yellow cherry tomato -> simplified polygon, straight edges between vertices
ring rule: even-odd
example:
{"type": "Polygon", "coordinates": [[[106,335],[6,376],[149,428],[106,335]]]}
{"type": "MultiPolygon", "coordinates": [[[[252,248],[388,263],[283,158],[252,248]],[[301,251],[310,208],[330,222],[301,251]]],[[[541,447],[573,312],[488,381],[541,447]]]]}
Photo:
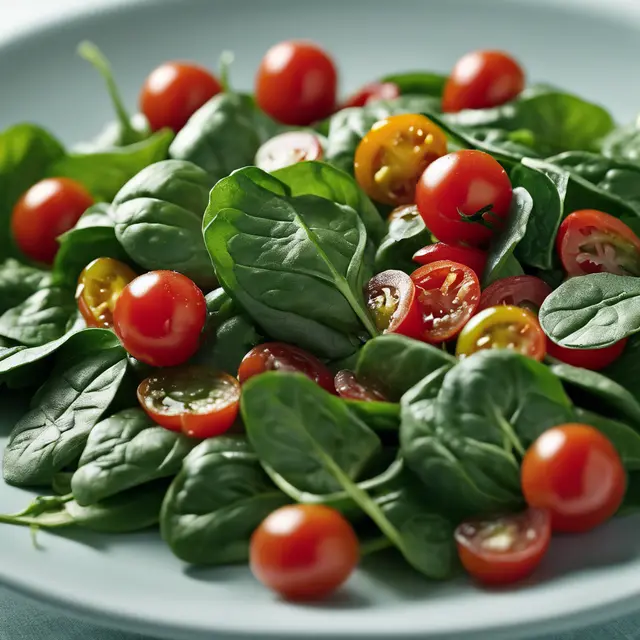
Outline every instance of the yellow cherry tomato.
{"type": "Polygon", "coordinates": [[[539,361],[543,361],[546,351],[546,338],[535,315],[523,308],[505,305],[501,305],[487,308],[471,318],[459,335],[455,354],[460,357],[469,356],[475,352],[487,349],[510,349],[539,361]]]}
{"type": "Polygon", "coordinates": [[[378,202],[393,205],[409,204],[414,202],[415,190],[420,177],[428,165],[447,153],[447,143],[445,133],[427,117],[417,114],[403,114],[386,118],[376,123],[361,141],[356,150],[354,164],[355,176],[359,184],[371,198],[378,202]]]}
{"type": "Polygon", "coordinates": [[[102,257],[91,262],[82,272],[79,278],[76,296],[79,309],[88,326],[93,327],[109,328],[113,327],[113,313],[116,302],[126,285],[136,278],[137,274],[127,265],[115,259],[102,257]]]}

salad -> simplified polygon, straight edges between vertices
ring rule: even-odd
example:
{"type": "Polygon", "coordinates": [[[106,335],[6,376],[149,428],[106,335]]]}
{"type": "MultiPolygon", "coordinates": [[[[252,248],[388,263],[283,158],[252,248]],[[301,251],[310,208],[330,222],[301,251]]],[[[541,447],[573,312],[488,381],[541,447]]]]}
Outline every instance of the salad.
{"type": "Polygon", "coordinates": [[[218,77],[194,64],[167,62],[151,73],[141,89],[140,114],[130,117],[119,95],[108,61],[90,42],[78,50],[103,76],[118,119],[95,139],[70,150],[37,125],[20,124],[0,133],[0,394],[26,390],[31,404],[8,438],[3,461],[4,481],[42,493],[20,513],[0,516],[0,523],[42,529],[74,526],[115,534],[155,527],[176,557],[195,566],[249,562],[258,580],[290,600],[322,598],[345,582],[362,556],[388,549],[428,579],[449,579],[465,569],[480,584],[509,584],[530,575],[543,559],[553,534],[583,533],[640,505],[640,128],[617,126],[605,108],[551,86],[526,84],[522,66],[505,52],[479,51],[461,57],[449,75],[414,71],[381,78],[340,102],[336,67],[328,54],[312,43],[290,41],[269,49],[259,67],[253,96],[232,88],[229,54],[223,54],[218,77]]]}

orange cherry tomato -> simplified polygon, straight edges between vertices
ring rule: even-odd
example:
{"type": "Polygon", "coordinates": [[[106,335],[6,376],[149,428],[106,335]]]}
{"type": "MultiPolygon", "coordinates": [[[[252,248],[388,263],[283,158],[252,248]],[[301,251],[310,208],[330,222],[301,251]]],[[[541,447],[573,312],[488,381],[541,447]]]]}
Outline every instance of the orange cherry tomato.
{"type": "Polygon", "coordinates": [[[371,402],[370,401],[384,402],[387,399],[376,389],[359,381],[353,371],[345,370],[341,370],[336,375],[334,381],[335,389],[339,396],[346,399],[371,402]]]}
{"type": "Polygon", "coordinates": [[[606,368],[621,356],[626,346],[627,338],[607,347],[591,349],[576,349],[563,347],[554,343],[549,339],[547,341],[547,354],[552,357],[565,363],[570,365],[595,371],[599,371],[606,368]]]}
{"type": "Polygon", "coordinates": [[[389,117],[376,123],[360,142],[356,150],[354,162],[355,177],[360,185],[370,197],[378,202],[393,205],[409,204],[415,201],[416,186],[424,170],[434,161],[447,153],[447,140],[442,130],[425,116],[414,114],[404,114],[389,117]]]}

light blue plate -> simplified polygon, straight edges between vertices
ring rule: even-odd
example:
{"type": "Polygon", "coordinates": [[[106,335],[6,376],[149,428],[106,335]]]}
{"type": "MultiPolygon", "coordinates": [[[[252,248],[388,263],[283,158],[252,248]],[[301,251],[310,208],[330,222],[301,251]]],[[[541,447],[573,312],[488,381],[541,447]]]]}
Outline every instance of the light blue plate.
{"type": "MultiPolygon", "coordinates": [[[[91,137],[111,115],[100,78],[73,53],[77,42],[88,37],[102,47],[113,62],[121,86],[132,104],[147,71],[164,59],[191,58],[214,67],[222,49],[233,49],[237,55],[231,76],[235,87],[249,88],[260,57],[269,45],[281,39],[307,37],[323,43],[337,57],[346,89],[385,73],[410,69],[447,70],[461,53],[480,47],[501,47],[513,52],[525,63],[532,79],[548,81],[609,105],[620,120],[631,120],[640,106],[640,86],[637,69],[640,52],[640,13],[623,0],[592,2],[537,0],[514,2],[495,0],[400,0],[373,2],[350,0],[186,1],[138,4],[56,25],[0,46],[1,128],[24,119],[44,124],[70,143],[91,137]]],[[[174,640],[294,638],[455,638],[496,640],[572,628],[633,611],[640,595],[640,519],[631,518],[611,523],[589,536],[558,538],[535,580],[514,590],[495,592],[481,590],[464,581],[431,585],[392,560],[384,559],[365,565],[333,601],[312,607],[283,603],[253,581],[246,567],[191,571],[172,556],[155,533],[120,537],[93,536],[81,532],[39,536],[43,550],[34,549],[28,530],[0,526],[0,581],[25,594],[96,622],[174,640]]],[[[0,485],[0,512],[18,511],[31,499],[29,493],[0,485]]],[[[0,407],[0,449],[14,420],[9,407],[0,407]]]]}

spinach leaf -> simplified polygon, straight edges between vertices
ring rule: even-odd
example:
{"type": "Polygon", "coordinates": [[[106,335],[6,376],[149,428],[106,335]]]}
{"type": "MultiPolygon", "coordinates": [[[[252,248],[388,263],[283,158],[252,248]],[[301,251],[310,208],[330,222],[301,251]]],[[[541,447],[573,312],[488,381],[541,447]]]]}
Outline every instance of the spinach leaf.
{"type": "Polygon", "coordinates": [[[49,286],[51,282],[51,274],[38,268],[26,265],[12,258],[8,258],[0,264],[0,314],[19,305],[40,289],[49,286]]]}
{"type": "Polygon", "coordinates": [[[626,389],[640,402],[640,334],[635,334],[629,338],[622,354],[615,362],[605,369],[602,373],[615,382],[626,389]]]}
{"type": "Polygon", "coordinates": [[[525,236],[528,224],[533,208],[533,201],[528,191],[521,187],[516,187],[513,191],[513,196],[507,221],[504,227],[494,238],[488,253],[487,262],[483,276],[484,287],[494,280],[497,274],[501,272],[514,252],[519,243],[525,236]]]}
{"type": "Polygon", "coordinates": [[[400,407],[397,403],[378,401],[367,401],[351,400],[345,399],[344,401],[348,408],[372,430],[382,436],[387,433],[397,433],[400,425],[400,407]]]}
{"type": "Polygon", "coordinates": [[[418,72],[420,71],[395,74],[390,74],[382,78],[379,82],[389,82],[397,85],[402,95],[408,94],[413,95],[426,95],[436,97],[441,97],[443,93],[448,76],[431,72],[418,72]]]}
{"type": "Polygon", "coordinates": [[[357,378],[370,383],[380,390],[387,399],[398,402],[405,392],[434,371],[444,366],[449,367],[456,364],[456,359],[445,351],[434,346],[396,334],[386,334],[368,341],[360,352],[356,369],[357,378]]]}
{"type": "Polygon", "coordinates": [[[289,501],[271,482],[244,438],[223,436],[203,441],[187,456],[180,472],[170,487],[163,504],[161,518],[161,535],[175,555],[184,561],[195,564],[225,564],[243,562],[248,559],[250,536],[266,516],[289,501]]]}
{"type": "Polygon", "coordinates": [[[122,188],[115,198],[113,213],[116,222],[115,231],[117,239],[131,259],[147,270],[166,269],[179,271],[193,280],[203,288],[209,287],[215,283],[215,275],[202,238],[202,215],[207,205],[210,183],[210,179],[204,171],[191,163],[175,160],[167,160],[150,166],[140,172],[122,188]]]}
{"type": "Polygon", "coordinates": [[[245,168],[220,181],[212,190],[204,221],[204,238],[221,284],[268,336],[296,344],[328,359],[345,357],[356,351],[365,328],[372,336],[378,333],[363,302],[362,288],[372,274],[373,260],[368,249],[366,229],[356,211],[349,207],[315,196],[289,197],[287,186],[274,177],[256,168],[245,168]]]}
{"type": "Polygon", "coordinates": [[[525,272],[521,265],[513,254],[509,254],[504,262],[497,270],[493,271],[489,278],[484,281],[484,287],[488,286],[497,280],[502,279],[507,277],[523,275],[525,274],[525,272]]]}
{"type": "Polygon", "coordinates": [[[259,110],[250,96],[233,93],[221,93],[213,98],[198,110],[177,135],[169,150],[171,158],[193,163],[208,173],[210,186],[235,170],[248,165],[253,165],[256,153],[261,144],[278,133],[280,127],[265,114],[259,110]]]}
{"type": "Polygon", "coordinates": [[[605,157],[633,162],[640,162],[640,128],[638,128],[638,122],[634,124],[617,128],[603,139],[600,150],[605,157]]]}
{"type": "Polygon", "coordinates": [[[3,476],[7,482],[20,486],[50,485],[55,473],[77,460],[86,442],[89,433],[112,402],[125,375],[127,364],[126,355],[123,348],[118,346],[96,352],[75,362],[49,379],[37,394],[33,408],[17,424],[11,433],[4,454],[3,476]]]}
{"type": "Polygon", "coordinates": [[[142,485],[153,480],[176,475],[180,469],[184,458],[195,445],[197,441],[154,424],[142,409],[127,409],[100,422],[92,429],[72,480],[72,492],[79,505],[90,505],[128,489],[142,485]]]}
{"type": "Polygon", "coordinates": [[[541,306],[539,315],[540,323],[547,336],[560,345],[572,348],[596,348],[609,346],[627,337],[640,331],[640,278],[629,276],[620,276],[608,273],[596,273],[569,279],[547,297],[541,306]]]}

